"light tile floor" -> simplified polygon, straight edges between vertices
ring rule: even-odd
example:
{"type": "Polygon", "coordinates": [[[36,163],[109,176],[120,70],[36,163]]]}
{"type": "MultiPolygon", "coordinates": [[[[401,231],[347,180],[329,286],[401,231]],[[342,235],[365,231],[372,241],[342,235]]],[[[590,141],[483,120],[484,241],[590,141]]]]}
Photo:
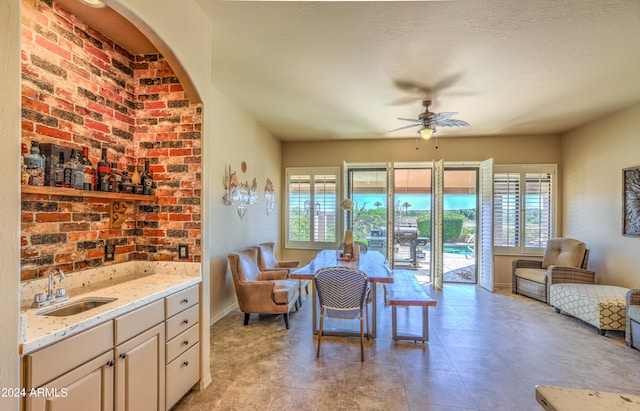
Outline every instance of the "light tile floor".
{"type": "MultiPolygon", "coordinates": [[[[439,306],[430,309],[430,341],[426,344],[391,341],[391,309],[379,298],[377,339],[365,342],[365,363],[360,362],[358,338],[324,337],[320,360],[315,357],[316,341],[311,332],[311,296],[304,296],[302,309],[291,316],[291,329],[286,331],[282,317],[252,315],[248,326],[242,326],[242,313],[235,311],[211,326],[211,371],[214,382],[205,390],[191,392],[174,407],[174,411],[191,410],[516,410],[542,410],[535,400],[535,384],[542,384],[640,395],[640,352],[626,347],[623,332],[611,332],[601,337],[594,328],[576,319],[556,313],[552,307],[525,297],[511,294],[510,289],[490,293],[477,286],[462,284],[446,284],[443,292],[429,291],[439,306]]],[[[400,327],[420,324],[420,310],[402,308],[398,310],[400,327]]],[[[379,297],[384,292],[379,285],[379,297]]]]}

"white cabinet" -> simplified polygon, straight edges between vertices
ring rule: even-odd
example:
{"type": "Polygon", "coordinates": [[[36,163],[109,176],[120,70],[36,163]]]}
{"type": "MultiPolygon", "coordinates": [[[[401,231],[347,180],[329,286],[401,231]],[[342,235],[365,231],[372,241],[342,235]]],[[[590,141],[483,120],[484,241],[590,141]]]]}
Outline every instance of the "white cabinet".
{"type": "Polygon", "coordinates": [[[166,328],[166,402],[167,410],[174,406],[199,380],[200,371],[199,356],[199,296],[198,285],[187,289],[169,296],[165,299],[167,315],[166,328]]]}
{"type": "Polygon", "coordinates": [[[76,411],[113,411],[114,375],[113,329],[112,322],[108,322],[25,356],[23,360],[24,381],[23,385],[25,389],[24,406],[27,411],[76,411]]]}
{"type": "Polygon", "coordinates": [[[170,409],[200,380],[200,370],[199,287],[196,285],[155,301],[87,330],[24,356],[23,361],[23,387],[27,394],[33,389],[37,395],[26,395],[21,407],[27,411],[162,411],[170,409]]]}
{"type": "Polygon", "coordinates": [[[165,398],[164,394],[165,382],[165,346],[164,305],[163,301],[159,300],[115,319],[114,324],[116,346],[114,351],[115,355],[115,411],[165,411],[165,398]]]}

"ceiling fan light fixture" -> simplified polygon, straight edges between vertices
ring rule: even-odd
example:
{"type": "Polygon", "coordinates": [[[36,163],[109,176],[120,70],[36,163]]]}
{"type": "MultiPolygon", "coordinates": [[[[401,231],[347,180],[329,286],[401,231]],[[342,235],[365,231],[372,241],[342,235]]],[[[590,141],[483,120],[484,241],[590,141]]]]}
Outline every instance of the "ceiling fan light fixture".
{"type": "Polygon", "coordinates": [[[424,126],[423,128],[419,130],[420,137],[426,140],[430,139],[433,135],[434,131],[430,128],[428,126],[424,126]]]}

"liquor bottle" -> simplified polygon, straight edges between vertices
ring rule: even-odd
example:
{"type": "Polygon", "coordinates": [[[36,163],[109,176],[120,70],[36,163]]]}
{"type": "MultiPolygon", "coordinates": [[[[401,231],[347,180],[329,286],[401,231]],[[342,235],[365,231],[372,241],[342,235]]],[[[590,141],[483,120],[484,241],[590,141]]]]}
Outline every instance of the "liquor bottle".
{"type": "Polygon", "coordinates": [[[99,191],[103,191],[104,192],[109,191],[109,179],[111,168],[107,160],[107,149],[102,147],[102,157],[98,164],[98,178],[97,182],[99,191]]]}
{"type": "Polygon", "coordinates": [[[136,164],[134,164],[134,171],[132,175],[131,176],[131,181],[132,185],[139,185],[141,182],[141,175],[138,169],[138,165],[136,164]]]}
{"type": "Polygon", "coordinates": [[[63,186],[64,176],[64,152],[60,150],[59,155],[59,159],[54,168],[54,183],[55,187],[61,187],[63,186]]]}
{"type": "Polygon", "coordinates": [[[149,159],[145,159],[144,171],[143,172],[141,176],[141,183],[143,186],[143,194],[146,195],[151,195],[152,186],[153,184],[153,180],[151,174],[149,170],[149,159]]]}
{"type": "Polygon", "coordinates": [[[81,162],[83,169],[83,185],[81,189],[91,191],[93,190],[94,173],[95,171],[93,165],[88,157],[88,147],[84,146],[83,149],[83,153],[81,162]]]}
{"type": "Polygon", "coordinates": [[[25,143],[22,143],[21,146],[22,153],[21,156],[21,185],[28,185],[29,183],[29,175],[27,172],[27,167],[25,161],[25,156],[29,153],[29,149],[25,143]]]}
{"type": "Polygon", "coordinates": [[[119,189],[117,181],[117,163],[113,162],[111,164],[111,168],[109,176],[109,191],[113,192],[117,192],[120,190],[119,189]]]}
{"type": "Polygon", "coordinates": [[[44,183],[45,159],[41,156],[39,147],[39,143],[37,141],[33,141],[31,146],[30,153],[24,156],[24,161],[26,168],[26,172],[29,176],[29,185],[41,186],[45,184],[44,183]]]}
{"type": "Polygon", "coordinates": [[[76,149],[72,149],[71,155],[68,161],[64,163],[64,167],[62,187],[78,189],[82,189],[82,183],[84,177],[82,167],[80,163],[79,157],[79,153],[76,149]]]}

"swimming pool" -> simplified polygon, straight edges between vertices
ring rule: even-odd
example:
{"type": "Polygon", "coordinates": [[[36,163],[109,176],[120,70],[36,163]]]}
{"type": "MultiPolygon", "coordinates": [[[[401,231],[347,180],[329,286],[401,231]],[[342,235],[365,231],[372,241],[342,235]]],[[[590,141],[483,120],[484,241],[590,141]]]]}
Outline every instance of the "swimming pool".
{"type": "MultiPolygon", "coordinates": [[[[445,243],[443,249],[444,253],[454,254],[468,256],[473,256],[473,246],[465,244],[449,244],[445,243]]],[[[427,245],[422,248],[426,251],[430,251],[430,244],[427,245]]]]}

